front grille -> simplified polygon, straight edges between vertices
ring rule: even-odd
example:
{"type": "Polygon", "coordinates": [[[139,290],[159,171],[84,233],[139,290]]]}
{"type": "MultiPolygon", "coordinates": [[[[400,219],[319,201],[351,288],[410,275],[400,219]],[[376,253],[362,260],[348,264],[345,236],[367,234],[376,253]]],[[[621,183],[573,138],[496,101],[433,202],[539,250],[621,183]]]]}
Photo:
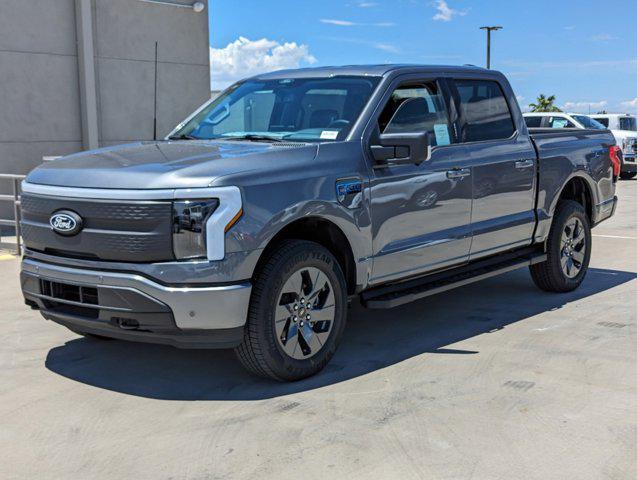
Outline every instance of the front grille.
{"type": "Polygon", "coordinates": [[[27,248],[53,255],[97,260],[131,262],[149,262],[173,260],[172,243],[172,203],[167,201],[133,201],[91,200],[42,196],[30,194],[22,194],[22,222],[24,242],[27,248]],[[63,236],[53,231],[49,223],[51,215],[60,210],[69,210],[78,214],[82,219],[82,230],[74,236],[63,236]]]}
{"type": "Polygon", "coordinates": [[[93,287],[80,286],[62,283],[41,279],[40,282],[40,290],[43,295],[56,299],[63,300],[92,305],[98,305],[98,295],[97,288],[93,287]]]}
{"type": "Polygon", "coordinates": [[[98,305],[98,292],[97,288],[61,283],[43,279],[40,279],[40,291],[42,295],[49,298],[43,299],[44,304],[47,309],[63,313],[74,315],[78,315],[90,318],[97,318],[100,310],[92,307],[98,305]],[[65,303],[66,302],[73,302],[73,304],[65,303]],[[60,300],[59,302],[54,300],[60,300]]]}

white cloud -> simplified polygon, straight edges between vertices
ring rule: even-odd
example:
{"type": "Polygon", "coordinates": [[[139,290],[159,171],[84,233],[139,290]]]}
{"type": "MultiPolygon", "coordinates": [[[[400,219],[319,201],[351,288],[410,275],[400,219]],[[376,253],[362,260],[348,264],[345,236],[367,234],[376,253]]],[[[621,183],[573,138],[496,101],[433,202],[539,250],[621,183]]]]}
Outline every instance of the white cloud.
{"type": "Polygon", "coordinates": [[[621,102],[620,105],[625,109],[628,111],[633,112],[637,112],[637,97],[633,99],[621,102]]]}
{"type": "Polygon", "coordinates": [[[635,98],[627,101],[621,102],[622,105],[628,107],[637,107],[637,97],[635,98]]]}
{"type": "Polygon", "coordinates": [[[396,25],[395,23],[391,22],[366,23],[359,23],[346,20],[336,19],[320,19],[320,22],[326,24],[338,26],[348,27],[355,26],[362,26],[385,27],[392,27],[396,25]]]}
{"type": "Polygon", "coordinates": [[[446,0],[436,0],[436,8],[438,12],[433,16],[433,20],[438,20],[447,22],[452,20],[455,15],[463,16],[467,14],[467,10],[457,10],[452,8],[447,4],[446,0]]]}
{"type": "Polygon", "coordinates": [[[358,3],[357,6],[361,8],[372,8],[378,6],[379,4],[375,2],[368,2],[362,1],[358,3]]]}
{"type": "Polygon", "coordinates": [[[565,25],[564,30],[571,31],[576,29],[576,27],[572,25],[568,25],[570,26],[566,26],[565,25]]]}
{"type": "Polygon", "coordinates": [[[581,101],[577,102],[566,102],[563,106],[563,110],[571,112],[580,113],[596,112],[597,111],[602,110],[608,105],[608,101],[602,100],[603,101],[591,102],[585,102],[581,101]]]}
{"type": "Polygon", "coordinates": [[[220,49],[210,48],[211,80],[213,90],[221,89],[242,78],[266,72],[284,69],[297,68],[305,64],[314,64],[317,60],[310,52],[308,46],[294,42],[281,43],[264,38],[254,41],[241,36],[237,40],[220,49]]]}
{"type": "Polygon", "coordinates": [[[354,26],[357,25],[353,22],[344,20],[332,19],[321,19],[320,22],[325,24],[329,24],[339,26],[354,26]]]}
{"type": "Polygon", "coordinates": [[[591,38],[595,41],[604,42],[608,42],[616,40],[618,40],[618,37],[607,33],[603,33],[605,34],[597,34],[591,38]]]}

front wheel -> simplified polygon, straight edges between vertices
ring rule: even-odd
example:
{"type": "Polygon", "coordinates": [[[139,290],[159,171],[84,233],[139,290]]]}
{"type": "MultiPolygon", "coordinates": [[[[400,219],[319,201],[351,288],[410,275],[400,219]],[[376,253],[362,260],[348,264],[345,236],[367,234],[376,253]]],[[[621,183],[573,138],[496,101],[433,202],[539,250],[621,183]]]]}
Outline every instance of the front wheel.
{"type": "Polygon", "coordinates": [[[345,279],[339,264],[331,253],[320,245],[312,242],[295,240],[283,242],[268,258],[255,277],[243,342],[235,350],[240,361],[248,370],[257,375],[281,381],[294,381],[310,376],[320,371],[331,359],[341,339],[346,322],[347,292],[345,279]]]}
{"type": "Polygon", "coordinates": [[[623,172],[621,173],[620,174],[620,178],[623,180],[629,180],[637,176],[637,172],[623,172]]]}
{"type": "Polygon", "coordinates": [[[540,289],[551,292],[568,292],[576,289],[584,279],[588,268],[591,252],[591,233],[589,221],[583,208],[579,203],[567,199],[558,204],[547,242],[547,261],[530,266],[530,270],[533,281],[540,289]]]}

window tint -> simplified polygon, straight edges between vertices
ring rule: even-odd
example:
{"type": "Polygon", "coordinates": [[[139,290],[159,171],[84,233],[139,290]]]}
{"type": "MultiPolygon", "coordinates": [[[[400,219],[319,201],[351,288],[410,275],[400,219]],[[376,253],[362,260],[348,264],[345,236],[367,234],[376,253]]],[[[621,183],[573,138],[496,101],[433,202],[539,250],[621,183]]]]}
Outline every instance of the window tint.
{"type": "Polygon", "coordinates": [[[585,115],[573,115],[573,118],[576,120],[586,128],[591,129],[605,130],[605,126],[601,124],[595,120],[585,115]]]}
{"type": "Polygon", "coordinates": [[[398,87],[393,93],[379,118],[379,126],[381,133],[411,133],[427,131],[430,135],[430,145],[435,146],[447,145],[453,142],[449,124],[447,110],[444,99],[435,81],[419,84],[411,84],[398,87]]]}
{"type": "Polygon", "coordinates": [[[524,117],[525,122],[528,128],[537,128],[541,127],[542,117],[540,116],[528,116],[524,117]]]}
{"type": "Polygon", "coordinates": [[[608,128],[609,126],[609,119],[607,118],[594,118],[594,120],[595,120],[601,124],[605,127],[608,128]]]}
{"type": "Polygon", "coordinates": [[[548,128],[562,129],[563,128],[577,128],[575,124],[566,118],[558,116],[553,116],[548,118],[548,128]]]}
{"type": "Polygon", "coordinates": [[[510,110],[503,93],[498,83],[493,81],[473,80],[456,80],[455,82],[460,98],[462,111],[464,118],[464,125],[462,129],[461,136],[463,142],[479,141],[510,138],[513,134],[515,129],[510,110]]]}
{"type": "Polygon", "coordinates": [[[620,130],[637,131],[637,121],[635,118],[631,117],[625,117],[619,119],[620,126],[620,130]]]}

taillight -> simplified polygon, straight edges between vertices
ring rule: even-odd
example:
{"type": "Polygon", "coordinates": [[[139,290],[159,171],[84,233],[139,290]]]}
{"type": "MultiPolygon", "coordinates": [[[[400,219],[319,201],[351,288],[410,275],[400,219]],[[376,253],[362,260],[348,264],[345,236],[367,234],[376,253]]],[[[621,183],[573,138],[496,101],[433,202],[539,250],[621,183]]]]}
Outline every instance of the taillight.
{"type": "Polygon", "coordinates": [[[621,157],[622,155],[620,147],[616,146],[611,146],[609,150],[609,156],[612,164],[613,172],[613,176],[617,177],[620,173],[621,169],[621,162],[622,164],[621,157]]]}

